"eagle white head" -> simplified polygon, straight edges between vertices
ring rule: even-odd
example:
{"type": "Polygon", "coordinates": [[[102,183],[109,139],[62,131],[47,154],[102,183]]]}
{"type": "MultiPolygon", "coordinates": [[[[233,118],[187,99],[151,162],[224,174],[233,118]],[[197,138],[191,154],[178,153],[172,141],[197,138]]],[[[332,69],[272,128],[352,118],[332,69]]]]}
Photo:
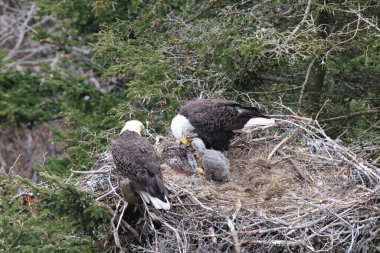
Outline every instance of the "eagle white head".
{"type": "Polygon", "coordinates": [[[187,136],[189,133],[190,132],[194,130],[194,128],[191,124],[190,122],[185,116],[178,114],[173,119],[171,123],[171,130],[173,135],[178,141],[183,143],[184,144],[188,144],[187,136]]]}
{"type": "Polygon", "coordinates": [[[130,120],[126,122],[123,128],[120,133],[120,134],[127,130],[136,132],[137,133],[141,135],[141,132],[143,132],[145,128],[144,127],[144,126],[140,121],[136,120],[130,120]]]}

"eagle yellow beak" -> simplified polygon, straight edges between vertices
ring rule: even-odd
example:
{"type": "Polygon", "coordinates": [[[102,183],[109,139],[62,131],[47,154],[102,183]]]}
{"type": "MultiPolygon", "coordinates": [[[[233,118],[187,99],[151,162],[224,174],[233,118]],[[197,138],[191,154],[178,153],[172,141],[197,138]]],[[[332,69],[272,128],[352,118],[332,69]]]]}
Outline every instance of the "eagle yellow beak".
{"type": "Polygon", "coordinates": [[[198,173],[204,175],[205,173],[203,168],[199,167],[197,167],[196,170],[198,173]]]}
{"type": "Polygon", "coordinates": [[[142,133],[145,129],[144,125],[141,125],[141,131],[142,133]]]}
{"type": "Polygon", "coordinates": [[[186,132],[184,131],[183,131],[181,139],[181,143],[186,145],[190,143],[189,142],[186,136],[186,132]]]}

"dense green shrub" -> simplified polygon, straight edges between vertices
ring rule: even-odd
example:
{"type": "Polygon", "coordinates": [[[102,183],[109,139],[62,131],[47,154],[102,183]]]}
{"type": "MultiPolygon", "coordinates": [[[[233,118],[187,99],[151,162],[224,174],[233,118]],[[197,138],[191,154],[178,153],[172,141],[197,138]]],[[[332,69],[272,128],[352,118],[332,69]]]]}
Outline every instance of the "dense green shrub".
{"type": "MultiPolygon", "coordinates": [[[[62,178],[70,173],[71,169],[88,170],[100,152],[104,150],[127,119],[135,118],[149,124],[150,129],[162,133],[184,100],[201,96],[230,98],[245,103],[257,100],[271,112],[283,112],[282,103],[294,111],[298,110],[301,86],[304,82],[310,64],[317,56],[325,73],[322,91],[317,94],[320,105],[311,115],[318,115],[321,119],[379,107],[380,43],[376,27],[369,25],[378,17],[379,7],[370,1],[313,1],[307,14],[307,3],[293,0],[281,1],[224,1],[108,0],[36,0],[40,9],[39,15],[54,14],[64,27],[56,33],[49,33],[42,27],[34,27],[34,38],[42,42],[46,40],[56,45],[58,50],[69,54],[72,46],[92,46],[91,54],[66,59],[65,65],[72,69],[79,65],[85,70],[92,70],[102,84],[117,80],[112,91],[104,94],[86,82],[85,78],[62,70],[43,69],[41,75],[11,71],[0,73],[0,123],[3,128],[25,125],[29,127],[58,118],[65,124],[52,129],[56,140],[65,143],[63,159],[47,159],[43,167],[35,166],[44,175],[42,184],[35,185],[23,180],[19,181],[22,187],[32,188],[36,197],[36,213],[12,197],[17,194],[15,182],[0,178],[0,228],[1,251],[48,252],[55,250],[65,252],[94,251],[94,241],[106,233],[107,215],[95,205],[90,196],[77,190],[69,183],[62,183],[62,178]],[[324,15],[326,20],[319,19],[324,15]]],[[[372,114],[341,121],[327,122],[326,128],[331,136],[357,143],[358,139],[379,143],[378,115],[372,114]]],[[[370,157],[377,159],[376,151],[370,157]]]]}
{"type": "MultiPolygon", "coordinates": [[[[175,8],[171,2],[155,1],[140,8],[139,13],[134,19],[124,18],[103,26],[97,36],[97,41],[94,45],[94,57],[105,69],[103,77],[121,79],[130,99],[140,99],[153,115],[167,109],[164,121],[168,122],[180,103],[176,102],[200,96],[221,97],[234,99],[245,103],[250,101],[249,97],[261,103],[271,112],[284,109],[274,105],[273,101],[283,103],[294,111],[323,119],[378,107],[380,102],[373,94],[378,94],[378,78],[379,72],[378,45],[380,40],[374,35],[377,31],[369,22],[370,18],[377,15],[379,7],[372,3],[356,0],[347,2],[335,1],[313,1],[308,10],[306,4],[298,1],[251,1],[242,3],[234,1],[196,1],[180,2],[175,8]],[[308,80],[307,87],[313,81],[318,92],[306,97],[305,102],[299,103],[301,87],[305,80],[306,74],[313,59],[317,59],[323,79],[312,78],[308,80]],[[363,14],[368,18],[367,23],[359,19],[357,28],[346,25],[357,22],[358,18],[354,10],[364,5],[363,14]],[[311,108],[303,110],[303,104],[314,104],[311,108]],[[356,94],[361,94],[359,99],[355,99],[356,94]]],[[[379,117],[373,114],[344,121],[347,131],[342,137],[349,141],[353,141],[351,133],[371,126],[379,117]]],[[[92,0],[93,6],[106,6],[113,2],[116,9],[125,5],[122,1],[92,0]]],[[[337,125],[333,123],[328,126],[333,137],[339,136],[342,131],[342,124],[337,125]]],[[[101,14],[105,7],[96,10],[101,14]]]]}
{"type": "MultiPolygon", "coordinates": [[[[70,166],[65,162],[57,162],[63,165],[51,170],[62,173],[75,165],[85,169],[93,158],[89,154],[90,150],[95,150],[94,146],[96,142],[100,147],[104,147],[108,142],[99,137],[102,130],[107,130],[114,127],[120,127],[123,123],[116,118],[114,108],[125,99],[123,95],[118,93],[110,93],[104,94],[87,83],[84,78],[68,73],[63,74],[57,71],[51,71],[48,68],[43,76],[37,76],[30,73],[24,73],[12,71],[8,71],[0,74],[0,122],[3,127],[9,127],[22,125],[26,125],[32,128],[34,125],[56,119],[64,119],[67,125],[63,127],[64,131],[52,128],[57,141],[62,141],[66,144],[65,151],[71,163],[70,166]]],[[[92,153],[96,156],[96,151],[92,153]]]]}
{"type": "Polygon", "coordinates": [[[0,73],[0,122],[2,127],[17,127],[21,125],[26,125],[32,129],[36,125],[59,118],[64,124],[58,127],[51,126],[55,140],[64,143],[64,155],[61,159],[47,157],[43,166],[39,165],[33,166],[42,176],[42,182],[38,184],[29,182],[26,178],[16,182],[4,177],[0,177],[0,251],[11,252],[97,252],[100,246],[95,243],[108,231],[109,218],[108,213],[96,205],[92,197],[88,194],[77,190],[75,186],[69,183],[63,183],[63,178],[71,173],[71,169],[89,169],[97,154],[103,151],[110,139],[106,136],[102,135],[102,131],[115,127],[120,127],[123,123],[116,118],[112,109],[124,100],[122,94],[112,93],[104,94],[87,83],[83,78],[73,74],[45,69],[43,73],[39,76],[29,73],[10,71],[0,73]],[[33,192],[36,200],[26,204],[23,196],[14,199],[20,189],[33,192]]]}
{"type": "Polygon", "coordinates": [[[108,213],[96,205],[92,198],[87,194],[79,191],[72,185],[59,182],[60,179],[49,176],[46,180],[44,185],[35,185],[30,183],[24,179],[20,181],[14,181],[0,176],[0,252],[98,252],[100,246],[96,245],[96,241],[103,232],[105,228],[103,224],[107,224],[109,219],[108,213]],[[24,190],[24,194],[18,194],[20,185],[24,190]],[[33,195],[28,194],[33,187],[33,195]]]}
{"type": "Polygon", "coordinates": [[[0,119],[1,125],[6,126],[25,124],[32,126],[35,124],[53,119],[59,116],[61,104],[60,105],[60,100],[62,100],[62,91],[60,95],[60,87],[47,85],[42,83],[40,78],[29,73],[23,73],[11,71],[8,71],[4,73],[0,73],[0,119]]]}
{"type": "Polygon", "coordinates": [[[0,74],[0,121],[3,126],[8,126],[25,124],[33,127],[35,124],[64,117],[66,112],[72,109],[79,110],[85,114],[87,113],[93,116],[99,114],[100,112],[105,114],[110,108],[112,103],[117,103],[117,99],[118,95],[108,101],[103,98],[103,94],[90,85],[86,84],[85,80],[77,75],[67,74],[63,75],[57,71],[46,70],[46,74],[42,77],[36,76],[29,72],[25,73],[14,71],[7,71],[0,74]],[[105,106],[105,108],[100,107],[105,106]]]}

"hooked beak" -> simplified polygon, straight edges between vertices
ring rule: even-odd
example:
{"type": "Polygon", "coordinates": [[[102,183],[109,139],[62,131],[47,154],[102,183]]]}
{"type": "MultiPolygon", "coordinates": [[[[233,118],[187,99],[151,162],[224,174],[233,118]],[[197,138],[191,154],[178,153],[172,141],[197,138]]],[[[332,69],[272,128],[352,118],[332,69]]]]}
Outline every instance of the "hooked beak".
{"type": "Polygon", "coordinates": [[[141,129],[141,135],[144,136],[149,136],[150,134],[148,130],[149,129],[146,129],[142,124],[141,129]]]}
{"type": "Polygon", "coordinates": [[[186,131],[183,131],[182,136],[180,142],[181,140],[181,143],[186,145],[190,143],[189,142],[186,136],[186,131]]]}
{"type": "Polygon", "coordinates": [[[201,167],[197,167],[196,170],[199,174],[204,175],[205,175],[204,169],[201,167]]]}

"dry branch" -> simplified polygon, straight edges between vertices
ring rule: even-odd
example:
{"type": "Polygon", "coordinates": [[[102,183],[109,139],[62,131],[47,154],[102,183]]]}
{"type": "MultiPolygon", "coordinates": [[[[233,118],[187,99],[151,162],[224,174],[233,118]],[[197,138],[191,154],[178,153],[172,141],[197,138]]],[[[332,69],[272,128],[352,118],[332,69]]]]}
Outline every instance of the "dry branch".
{"type": "Polygon", "coordinates": [[[298,103],[298,113],[300,113],[302,106],[302,105],[304,98],[306,87],[308,84],[310,77],[311,72],[313,67],[315,63],[318,58],[317,56],[313,58],[313,59],[310,63],[308,67],[304,82],[303,82],[299,98],[298,103]]]}
{"type": "Polygon", "coordinates": [[[360,112],[357,112],[345,115],[338,116],[326,119],[323,119],[317,120],[321,123],[335,121],[344,120],[359,116],[365,115],[376,114],[380,114],[380,109],[373,109],[371,110],[364,111],[360,112]]]}
{"type": "MultiPolygon", "coordinates": [[[[130,231],[138,242],[141,242],[140,239],[139,233],[129,224],[124,220],[121,220],[123,225],[130,231]]],[[[105,209],[112,215],[116,217],[117,219],[122,217],[122,215],[117,215],[117,211],[115,211],[109,206],[104,203],[100,202],[97,202],[98,205],[105,209]]]]}
{"type": "Polygon", "coordinates": [[[293,40],[294,35],[298,32],[301,26],[306,20],[310,12],[312,0],[308,0],[306,8],[302,19],[293,30],[284,43],[285,44],[287,44],[292,38],[293,40]]]}
{"type": "Polygon", "coordinates": [[[131,219],[135,214],[126,210],[120,225],[135,236],[140,235],[141,244],[136,245],[132,242],[126,241],[116,228],[121,216],[115,215],[117,211],[124,210],[118,187],[118,176],[113,172],[114,168],[112,157],[108,151],[104,152],[91,170],[95,171],[109,171],[109,174],[84,174],[77,184],[82,189],[91,192],[101,203],[105,203],[112,211],[115,227],[109,232],[119,238],[119,246],[126,250],[133,250],[139,252],[268,252],[268,248],[274,249],[278,252],[288,250],[307,252],[329,252],[333,251],[352,252],[370,252],[363,249],[374,249],[379,242],[375,235],[378,234],[380,223],[380,202],[380,170],[358,157],[349,149],[329,138],[320,127],[317,121],[284,115],[278,115],[278,126],[260,131],[261,138],[253,139],[249,134],[238,136],[234,141],[235,145],[230,150],[228,156],[231,162],[231,182],[225,183],[208,182],[200,175],[178,173],[167,168],[163,171],[166,185],[170,191],[171,210],[166,212],[154,209],[144,203],[133,205],[144,210],[142,217],[131,219]],[[298,174],[291,172],[280,161],[267,165],[265,160],[273,150],[291,164],[298,174]],[[278,138],[268,138],[275,136],[289,136],[278,143],[278,138]],[[278,147],[286,143],[286,153],[278,147]],[[241,173],[241,178],[235,178],[241,173]],[[302,177],[307,183],[297,177],[302,177]]]}
{"type": "Polygon", "coordinates": [[[19,159],[22,155],[23,154],[19,154],[18,156],[11,167],[9,169],[7,173],[7,176],[10,177],[12,176],[12,171],[14,167],[18,161],[19,159]]]}
{"type": "Polygon", "coordinates": [[[294,137],[297,132],[298,131],[296,131],[292,133],[282,140],[279,144],[274,147],[274,148],[270,153],[267,158],[267,162],[269,163],[269,161],[279,148],[286,144],[292,137],[294,137]]]}
{"type": "Polygon", "coordinates": [[[241,251],[241,245],[238,236],[238,232],[236,230],[232,220],[228,217],[226,217],[227,223],[228,226],[231,232],[231,235],[233,239],[234,243],[235,251],[236,253],[240,253],[241,251]]]}
{"type": "Polygon", "coordinates": [[[302,178],[308,183],[309,183],[314,180],[311,180],[309,176],[308,178],[301,170],[294,161],[295,160],[290,159],[284,152],[280,150],[276,150],[277,154],[278,153],[284,158],[289,161],[295,170],[301,177],[302,178]]]}
{"type": "Polygon", "coordinates": [[[4,57],[4,59],[5,61],[11,59],[16,53],[16,52],[20,47],[23,42],[27,32],[27,26],[30,21],[31,20],[33,15],[37,8],[35,3],[33,3],[31,4],[29,12],[28,10],[25,16],[26,16],[22,24],[19,28],[18,40],[17,41],[15,45],[10,51],[6,57],[4,57]]]}

